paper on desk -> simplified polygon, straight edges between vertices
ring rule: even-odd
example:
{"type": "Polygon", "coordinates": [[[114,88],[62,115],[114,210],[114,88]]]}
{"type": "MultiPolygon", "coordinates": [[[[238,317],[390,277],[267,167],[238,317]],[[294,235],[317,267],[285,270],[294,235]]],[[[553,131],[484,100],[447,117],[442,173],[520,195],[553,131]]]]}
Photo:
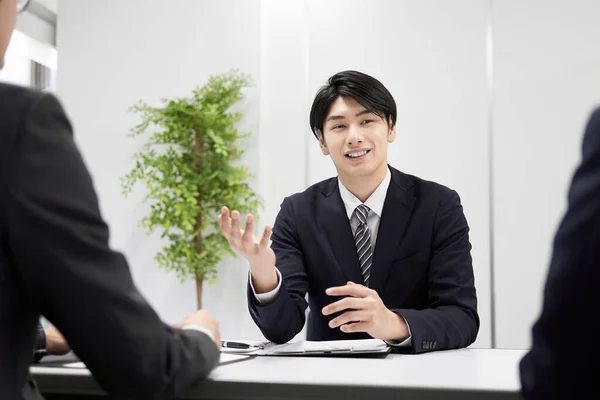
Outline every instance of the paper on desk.
{"type": "Polygon", "coordinates": [[[220,351],[221,351],[222,355],[223,353],[232,354],[250,354],[260,349],[257,347],[252,347],[245,349],[222,347],[220,351]]]}
{"type": "Polygon", "coordinates": [[[63,365],[63,367],[69,368],[84,369],[86,368],[85,364],[82,362],[74,362],[72,363],[68,363],[63,365]]]}
{"type": "Polygon", "coordinates": [[[340,352],[365,353],[383,351],[389,347],[384,341],[377,339],[365,339],[363,340],[349,340],[327,341],[303,341],[274,346],[268,350],[268,354],[278,355],[291,354],[340,352]]]}
{"type": "Polygon", "coordinates": [[[251,357],[247,355],[233,354],[229,354],[221,353],[220,355],[219,364],[221,364],[239,361],[250,358],[251,357]]]}

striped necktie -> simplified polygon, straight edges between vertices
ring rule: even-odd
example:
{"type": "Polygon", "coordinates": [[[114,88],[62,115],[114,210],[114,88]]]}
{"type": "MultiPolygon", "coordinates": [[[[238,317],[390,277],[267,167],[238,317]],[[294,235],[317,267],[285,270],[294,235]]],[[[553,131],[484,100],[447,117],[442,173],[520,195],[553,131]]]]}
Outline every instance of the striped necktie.
{"type": "Polygon", "coordinates": [[[369,287],[369,282],[371,271],[373,252],[371,242],[371,237],[367,222],[367,217],[370,210],[366,205],[362,204],[355,209],[352,216],[358,220],[358,225],[354,235],[357,252],[360,268],[362,273],[365,286],[369,287]]]}

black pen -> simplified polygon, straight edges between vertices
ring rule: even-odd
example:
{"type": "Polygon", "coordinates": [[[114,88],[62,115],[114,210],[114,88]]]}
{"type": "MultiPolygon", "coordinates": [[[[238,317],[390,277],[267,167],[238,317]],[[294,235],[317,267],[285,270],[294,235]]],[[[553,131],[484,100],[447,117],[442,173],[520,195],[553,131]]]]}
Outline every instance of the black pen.
{"type": "Polygon", "coordinates": [[[255,347],[245,343],[229,341],[222,341],[222,347],[232,348],[241,349],[248,349],[251,347],[255,347]]]}

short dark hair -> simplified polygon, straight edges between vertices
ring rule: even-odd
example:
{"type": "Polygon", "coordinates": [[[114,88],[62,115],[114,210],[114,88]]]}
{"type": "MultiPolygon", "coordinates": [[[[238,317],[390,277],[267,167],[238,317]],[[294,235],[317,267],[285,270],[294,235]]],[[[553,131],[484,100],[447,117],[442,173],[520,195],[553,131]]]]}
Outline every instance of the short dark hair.
{"type": "Polygon", "coordinates": [[[383,84],[376,79],[366,74],[356,71],[343,71],[336,74],[329,78],[326,85],[319,90],[316,95],[311,108],[309,124],[314,135],[318,138],[318,131],[323,132],[323,125],[333,103],[340,97],[348,97],[353,99],[367,109],[385,120],[391,122],[391,126],[395,126],[397,114],[397,110],[395,101],[393,97],[383,84]]]}

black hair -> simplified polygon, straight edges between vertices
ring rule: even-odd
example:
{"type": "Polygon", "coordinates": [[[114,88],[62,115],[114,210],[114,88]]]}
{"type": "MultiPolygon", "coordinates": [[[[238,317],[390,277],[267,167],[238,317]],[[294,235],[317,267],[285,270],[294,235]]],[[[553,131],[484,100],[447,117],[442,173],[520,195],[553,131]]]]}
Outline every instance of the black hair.
{"type": "Polygon", "coordinates": [[[313,133],[318,139],[318,131],[323,132],[323,125],[333,103],[340,97],[348,97],[354,99],[366,109],[384,119],[393,126],[395,126],[397,114],[397,110],[395,101],[390,93],[380,81],[366,74],[356,71],[343,71],[336,74],[329,78],[326,85],[319,90],[316,95],[311,108],[309,124],[313,133]]]}

